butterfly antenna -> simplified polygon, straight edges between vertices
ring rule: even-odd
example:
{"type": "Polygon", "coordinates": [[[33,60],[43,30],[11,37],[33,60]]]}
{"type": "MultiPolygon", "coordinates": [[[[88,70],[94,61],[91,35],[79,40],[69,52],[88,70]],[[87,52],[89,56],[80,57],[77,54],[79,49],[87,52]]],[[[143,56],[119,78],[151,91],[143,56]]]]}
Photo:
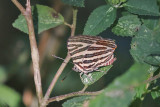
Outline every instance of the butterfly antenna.
{"type": "MultiPolygon", "coordinates": [[[[71,72],[72,71],[69,72],[65,75],[61,81],[62,83],[66,78],[71,72]]],[[[65,59],[62,58],[55,55],[51,55],[56,58],[64,61],[65,59]]],[[[72,64],[74,63],[70,62],[68,62],[72,64]]],[[[66,63],[66,62],[65,61],[65,63],[66,63]]]]}
{"type": "MultiPolygon", "coordinates": [[[[62,58],[55,55],[51,55],[54,57],[61,60],[65,61],[65,59],[62,58]]],[[[68,63],[72,63],[72,64],[74,63],[70,62],[68,63]]],[[[66,63],[67,62],[65,62],[65,63],[66,63]]]]}
{"type": "Polygon", "coordinates": [[[65,75],[61,81],[62,83],[66,78],[71,72],[72,71],[69,72],[65,75]]]}

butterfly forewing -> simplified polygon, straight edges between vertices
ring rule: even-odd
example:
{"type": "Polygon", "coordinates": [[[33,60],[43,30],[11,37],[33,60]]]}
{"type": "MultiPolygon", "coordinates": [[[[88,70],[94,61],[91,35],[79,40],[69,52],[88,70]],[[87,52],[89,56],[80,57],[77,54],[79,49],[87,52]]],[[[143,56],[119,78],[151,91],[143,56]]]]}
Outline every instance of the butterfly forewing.
{"type": "Polygon", "coordinates": [[[113,63],[114,61],[114,57],[113,53],[116,47],[117,47],[114,41],[110,39],[103,39],[102,37],[92,36],[73,36],[75,37],[70,37],[68,41],[67,47],[73,61],[74,65],[74,70],[80,72],[86,73],[91,72],[99,68],[100,67],[109,65],[113,63]]]}

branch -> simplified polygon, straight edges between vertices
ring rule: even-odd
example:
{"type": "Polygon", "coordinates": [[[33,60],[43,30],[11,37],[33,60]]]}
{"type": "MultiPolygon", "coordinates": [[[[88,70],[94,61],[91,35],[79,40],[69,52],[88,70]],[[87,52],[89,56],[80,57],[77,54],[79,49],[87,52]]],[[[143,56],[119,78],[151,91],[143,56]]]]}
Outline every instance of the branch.
{"type": "MultiPolygon", "coordinates": [[[[61,65],[54,77],[46,93],[42,102],[42,103],[41,107],[45,107],[48,103],[47,102],[52,91],[58,79],[66,66],[70,59],[70,56],[68,52],[67,56],[61,65]]],[[[77,11],[78,10],[73,10],[73,23],[71,29],[71,36],[74,36],[75,32],[76,23],[77,11]]]]}
{"type": "Polygon", "coordinates": [[[99,94],[103,91],[89,92],[84,92],[78,91],[80,92],[74,92],[67,94],[54,97],[50,98],[48,101],[48,103],[55,101],[59,101],[72,97],[76,96],[89,95],[93,95],[91,96],[95,95],[94,96],[99,94]]]}
{"type": "Polygon", "coordinates": [[[15,5],[21,12],[22,14],[25,13],[25,8],[16,0],[12,0],[12,1],[15,5]]]}
{"type": "Polygon", "coordinates": [[[159,78],[160,78],[160,72],[159,74],[153,77],[151,77],[147,80],[143,83],[148,83],[153,81],[159,78]]]}
{"type": "Polygon", "coordinates": [[[39,62],[39,54],[36,41],[35,36],[34,28],[33,23],[31,9],[30,0],[25,0],[27,1],[26,4],[26,9],[16,0],[12,0],[12,1],[21,12],[24,16],[27,22],[28,27],[29,37],[31,49],[31,55],[33,64],[34,74],[34,80],[36,88],[36,92],[38,97],[39,105],[41,101],[43,96],[42,92],[41,79],[40,73],[39,62]]]}

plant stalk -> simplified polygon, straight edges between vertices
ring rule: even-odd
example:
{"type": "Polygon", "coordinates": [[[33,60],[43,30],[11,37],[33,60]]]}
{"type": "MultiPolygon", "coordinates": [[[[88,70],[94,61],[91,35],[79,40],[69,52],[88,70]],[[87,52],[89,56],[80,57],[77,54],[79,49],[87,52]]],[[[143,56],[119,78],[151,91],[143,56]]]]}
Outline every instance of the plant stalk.
{"type": "Polygon", "coordinates": [[[74,92],[67,94],[54,97],[50,98],[48,101],[48,103],[55,101],[59,101],[72,97],[84,95],[89,95],[93,96],[98,95],[103,91],[89,92],[84,92],[80,91],[78,92],[74,92]]]}
{"type": "Polygon", "coordinates": [[[43,95],[42,93],[41,78],[39,64],[39,54],[36,41],[35,35],[33,22],[31,9],[30,0],[26,0],[26,9],[16,0],[12,0],[12,1],[15,5],[21,12],[24,16],[26,20],[28,27],[29,36],[31,51],[31,55],[33,64],[34,76],[34,80],[36,88],[36,91],[39,103],[40,104],[42,100],[43,95]]]}
{"type": "MultiPolygon", "coordinates": [[[[69,61],[71,57],[70,57],[69,53],[68,53],[65,59],[58,70],[53,79],[46,93],[42,102],[41,107],[46,107],[47,103],[48,105],[48,100],[51,93],[58,79],[62,73],[64,69],[69,61]]],[[[73,10],[73,21],[71,29],[71,36],[74,36],[75,34],[76,22],[77,14],[77,10],[73,10]]]]}

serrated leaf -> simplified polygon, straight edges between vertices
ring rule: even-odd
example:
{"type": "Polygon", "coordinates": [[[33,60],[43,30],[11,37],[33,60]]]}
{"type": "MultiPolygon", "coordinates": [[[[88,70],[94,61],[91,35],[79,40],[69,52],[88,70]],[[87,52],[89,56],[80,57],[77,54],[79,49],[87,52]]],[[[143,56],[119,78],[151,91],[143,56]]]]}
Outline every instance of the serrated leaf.
{"type": "Polygon", "coordinates": [[[0,102],[3,102],[5,106],[6,105],[9,105],[11,107],[19,107],[20,101],[21,101],[21,97],[20,94],[15,91],[9,87],[4,85],[0,85],[0,102]]]}
{"type": "Polygon", "coordinates": [[[132,101],[136,93],[135,88],[140,86],[142,82],[144,82],[146,78],[147,75],[148,77],[148,71],[149,71],[151,66],[146,64],[142,64],[137,63],[133,64],[127,72],[121,76],[117,78],[108,86],[105,89],[100,95],[96,96],[96,98],[90,101],[90,103],[89,107],[128,107],[132,101]]]}
{"type": "Polygon", "coordinates": [[[140,20],[139,19],[136,15],[129,15],[121,17],[118,21],[118,24],[112,29],[112,33],[113,31],[116,35],[125,36],[131,36],[135,35],[135,34],[139,28],[141,24],[140,20]]]}
{"type": "Polygon", "coordinates": [[[129,12],[140,15],[144,15],[159,16],[160,15],[159,11],[159,7],[157,5],[157,0],[128,0],[126,4],[124,5],[129,12]]]}
{"type": "Polygon", "coordinates": [[[149,29],[144,25],[142,25],[139,30],[135,37],[132,40],[131,44],[131,48],[130,52],[133,58],[138,62],[145,63],[157,66],[160,66],[160,44],[159,39],[160,39],[159,35],[160,33],[158,34],[149,29]]]}
{"type": "Polygon", "coordinates": [[[73,6],[80,7],[84,7],[84,1],[86,0],[62,0],[62,2],[64,2],[66,4],[73,6]]]}
{"type": "Polygon", "coordinates": [[[151,94],[152,98],[155,99],[159,97],[160,97],[160,90],[156,90],[158,91],[152,91],[151,94]]]}
{"type": "Polygon", "coordinates": [[[147,56],[144,60],[144,62],[145,62],[151,65],[160,66],[160,54],[151,54],[147,56]]]}
{"type": "Polygon", "coordinates": [[[101,6],[97,8],[93,11],[89,17],[85,26],[83,34],[86,35],[97,35],[108,28],[109,27],[112,25],[116,18],[116,10],[115,8],[108,5],[103,5],[105,6],[101,6]]]}
{"type": "Polygon", "coordinates": [[[122,13],[122,16],[134,15],[129,12],[127,11],[122,11],[121,15],[122,13]]]}
{"type": "Polygon", "coordinates": [[[90,85],[94,83],[99,80],[102,76],[106,74],[112,66],[112,65],[109,66],[100,68],[99,70],[103,71],[105,72],[95,71],[94,71],[90,73],[87,75],[83,74],[85,75],[82,75],[81,80],[84,85],[90,85]]]}
{"type": "MultiPolygon", "coordinates": [[[[49,7],[42,5],[35,5],[37,6],[32,6],[32,9],[33,21],[36,35],[38,32],[38,34],[44,31],[57,26],[64,23],[64,19],[62,15],[57,13],[56,12],[55,10],[49,7]]],[[[13,28],[14,27],[28,34],[28,30],[27,26],[26,21],[23,15],[22,14],[18,16],[18,17],[13,24],[13,28]]]]}
{"type": "Polygon", "coordinates": [[[155,30],[153,31],[158,30],[159,32],[160,27],[159,22],[159,18],[146,18],[145,16],[145,20],[143,17],[142,20],[143,24],[148,28],[151,30],[155,30]]]}
{"type": "Polygon", "coordinates": [[[86,101],[90,100],[92,98],[89,96],[82,96],[80,97],[76,97],[66,101],[67,102],[64,102],[62,106],[65,107],[83,107],[83,103],[86,101]]]}

